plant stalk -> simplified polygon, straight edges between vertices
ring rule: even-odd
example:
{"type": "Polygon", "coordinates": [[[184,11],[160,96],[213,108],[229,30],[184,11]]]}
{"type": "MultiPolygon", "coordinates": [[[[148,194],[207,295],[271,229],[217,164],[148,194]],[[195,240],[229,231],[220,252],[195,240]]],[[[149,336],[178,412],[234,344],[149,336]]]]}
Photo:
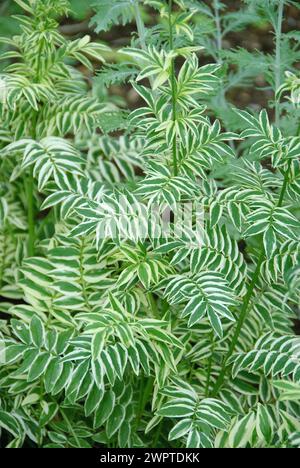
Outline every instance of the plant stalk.
{"type": "MultiPolygon", "coordinates": [[[[275,62],[275,95],[281,84],[281,44],[282,28],[283,16],[284,4],[284,0],[279,0],[278,11],[276,31],[275,30],[276,39],[275,62]]],[[[280,120],[280,101],[276,96],[275,101],[275,123],[278,127],[280,120]]]]}
{"type": "MultiPolygon", "coordinates": [[[[138,34],[140,40],[141,48],[146,51],[147,50],[146,39],[146,30],[140,11],[139,4],[139,0],[135,0],[133,1],[134,5],[135,17],[138,34]]],[[[150,75],[149,80],[152,88],[153,86],[153,77],[151,76],[150,75]]]]}
{"type": "MultiPolygon", "coordinates": [[[[26,180],[25,178],[26,189],[27,203],[28,204],[27,209],[28,233],[28,256],[34,256],[35,250],[35,240],[36,236],[35,227],[35,217],[34,192],[34,185],[33,166],[30,166],[28,175],[26,180]]],[[[32,129],[31,136],[34,141],[37,137],[37,133],[36,129],[38,117],[38,112],[35,112],[33,116],[32,123],[32,129]]],[[[41,51],[39,51],[38,58],[38,62],[40,59],[40,55],[41,51]]]]}
{"type": "Polygon", "coordinates": [[[27,202],[28,204],[27,209],[28,231],[28,256],[34,256],[35,248],[35,219],[34,196],[34,185],[33,170],[34,169],[30,168],[26,183],[27,202]]]}
{"type": "Polygon", "coordinates": [[[210,350],[211,348],[211,354],[209,358],[207,369],[207,377],[205,389],[205,396],[206,398],[209,397],[209,392],[211,380],[211,376],[213,359],[214,346],[214,342],[213,331],[210,336],[211,345],[210,350]]]}
{"type": "Polygon", "coordinates": [[[138,405],[138,409],[135,426],[136,427],[136,431],[138,431],[139,425],[146,406],[149,398],[153,389],[153,385],[154,381],[153,377],[149,377],[147,382],[145,386],[144,383],[144,378],[141,379],[140,392],[139,402],[138,405]]]}
{"type": "Polygon", "coordinates": [[[218,51],[218,63],[221,64],[222,62],[222,60],[220,56],[220,52],[222,49],[222,37],[221,26],[220,17],[218,0],[214,0],[213,4],[215,16],[215,21],[217,34],[216,39],[216,43],[218,51]]]}
{"type": "MultiPolygon", "coordinates": [[[[35,226],[35,216],[34,191],[34,185],[33,168],[32,165],[29,169],[29,173],[26,182],[26,191],[28,207],[27,208],[28,232],[28,256],[34,256],[35,250],[35,241],[36,237],[35,226]]],[[[37,57],[37,67],[35,80],[39,83],[41,78],[41,59],[43,54],[44,40],[42,39],[39,45],[37,57]]],[[[32,122],[32,135],[33,140],[37,140],[37,124],[39,111],[35,111],[32,122]]]]}
{"type": "Polygon", "coordinates": [[[155,436],[153,440],[153,448],[158,448],[158,442],[161,435],[161,433],[163,426],[163,420],[161,420],[157,428],[155,436]]]}
{"type": "Polygon", "coordinates": [[[292,159],[290,159],[288,163],[287,169],[286,169],[283,183],[282,187],[278,201],[277,206],[278,208],[282,207],[282,206],[284,199],[285,194],[289,179],[290,171],[292,163],[292,159]]]}
{"type": "Polygon", "coordinates": [[[79,449],[80,447],[80,442],[76,434],[70,421],[65,412],[65,411],[60,408],[60,412],[70,431],[70,432],[73,436],[78,447],[79,449]]]}
{"type": "MultiPolygon", "coordinates": [[[[173,57],[171,63],[171,68],[170,72],[172,100],[172,118],[174,127],[175,127],[177,118],[176,103],[176,96],[177,92],[175,70],[175,62],[173,57]]],[[[170,51],[174,50],[173,49],[173,36],[172,13],[172,0],[169,0],[169,13],[168,17],[169,29],[169,41],[170,51]]],[[[177,152],[177,139],[175,134],[173,138],[172,145],[172,152],[173,164],[174,176],[178,175],[177,152]]]]}
{"type": "Polygon", "coordinates": [[[147,296],[149,304],[153,318],[155,318],[159,319],[159,313],[156,300],[151,292],[147,293],[147,296]]]}
{"type": "MultiPolygon", "coordinates": [[[[247,317],[250,302],[252,298],[255,287],[260,276],[261,267],[263,262],[265,258],[265,252],[264,247],[262,247],[252,279],[248,287],[247,293],[245,296],[240,314],[237,322],[236,329],[227,353],[224,359],[222,367],[219,375],[215,385],[213,389],[212,396],[216,396],[223,385],[226,374],[228,368],[227,364],[229,359],[234,352],[239,339],[242,328],[247,317]]],[[[288,166],[286,170],[282,187],[277,205],[277,207],[281,207],[283,202],[288,182],[289,175],[292,161],[290,159],[288,166]]]]}
{"type": "Polygon", "coordinates": [[[0,290],[2,289],[4,277],[5,269],[5,263],[7,252],[7,239],[5,227],[3,229],[3,235],[2,252],[0,266],[0,290]]]}
{"type": "Polygon", "coordinates": [[[249,304],[253,294],[254,289],[260,274],[260,270],[265,257],[265,252],[263,248],[259,256],[256,268],[251,281],[248,288],[247,293],[244,299],[241,311],[237,322],[236,329],[230,344],[228,351],[226,355],[219,375],[215,385],[213,389],[212,396],[216,396],[220,388],[222,387],[227,370],[227,363],[229,359],[232,355],[235,349],[243,326],[247,315],[249,304]]]}
{"type": "Polygon", "coordinates": [[[141,45],[142,49],[146,50],[146,40],[145,42],[146,33],[145,26],[141,16],[139,5],[139,1],[137,0],[135,0],[134,3],[135,16],[137,29],[141,45]]]}

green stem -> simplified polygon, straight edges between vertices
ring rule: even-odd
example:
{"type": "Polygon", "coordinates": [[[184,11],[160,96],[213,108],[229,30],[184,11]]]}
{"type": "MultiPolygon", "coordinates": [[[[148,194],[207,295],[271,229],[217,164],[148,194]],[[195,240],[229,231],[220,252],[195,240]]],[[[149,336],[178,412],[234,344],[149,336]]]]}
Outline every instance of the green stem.
{"type": "MultiPolygon", "coordinates": [[[[278,9],[277,24],[275,32],[276,41],[275,62],[275,95],[281,84],[281,44],[282,28],[283,16],[284,4],[284,0],[279,1],[278,9]]],[[[280,120],[280,101],[276,97],[275,104],[275,123],[278,127],[280,120]]]]}
{"type": "Polygon", "coordinates": [[[209,395],[209,392],[211,379],[212,365],[213,361],[214,343],[213,338],[213,334],[212,332],[210,336],[211,346],[211,354],[209,358],[207,372],[207,377],[205,391],[205,395],[206,399],[209,395]]]}
{"type": "Polygon", "coordinates": [[[41,234],[45,226],[47,226],[47,225],[53,216],[53,210],[49,211],[47,215],[42,219],[37,230],[36,237],[39,237],[41,234]]]}
{"type": "MultiPolygon", "coordinates": [[[[27,209],[28,233],[28,253],[29,257],[34,256],[35,250],[35,240],[36,236],[35,227],[35,215],[34,192],[34,186],[33,165],[29,169],[29,173],[25,182],[26,186],[27,204],[28,204],[27,209]]],[[[38,116],[38,112],[34,112],[32,123],[32,127],[31,136],[34,141],[37,137],[37,129],[36,131],[38,116]]],[[[38,59],[40,56],[39,52],[38,59]]]]}
{"type": "Polygon", "coordinates": [[[0,7],[0,15],[3,16],[7,13],[6,9],[7,10],[10,3],[9,0],[5,0],[7,1],[4,1],[2,5],[0,7]]]}
{"type": "Polygon", "coordinates": [[[151,310],[152,314],[154,318],[159,318],[159,313],[156,300],[151,292],[150,291],[147,295],[148,300],[151,310]]]}
{"type": "Polygon", "coordinates": [[[80,447],[80,443],[78,438],[65,412],[60,407],[60,412],[68,427],[75,440],[78,447],[79,449],[80,447]]]}
{"type": "Polygon", "coordinates": [[[146,31],[144,23],[142,19],[140,11],[139,4],[138,0],[135,0],[134,3],[135,16],[137,28],[142,49],[146,50],[146,43],[145,39],[146,35],[146,31]]]}
{"type": "Polygon", "coordinates": [[[87,310],[91,311],[91,304],[90,306],[87,290],[87,286],[85,278],[84,265],[83,267],[84,262],[84,258],[85,238],[82,238],[80,242],[80,246],[79,265],[79,273],[80,271],[79,281],[81,285],[82,289],[82,293],[85,304],[87,310]]]}
{"type": "MultiPolygon", "coordinates": [[[[214,15],[216,28],[216,40],[217,52],[214,57],[219,65],[223,65],[223,60],[220,53],[223,50],[222,39],[223,36],[220,15],[220,7],[219,0],[213,0],[214,15]]],[[[221,79],[219,95],[221,108],[225,108],[228,107],[228,103],[226,101],[226,84],[223,79],[221,79]]],[[[235,150],[234,143],[231,139],[229,142],[230,147],[235,150]]]]}
{"type": "Polygon", "coordinates": [[[28,238],[28,256],[34,256],[35,248],[35,219],[34,196],[34,184],[33,171],[30,167],[26,183],[27,201],[28,205],[27,208],[28,230],[29,237],[28,238]]]}
{"type": "Polygon", "coordinates": [[[213,389],[212,396],[216,396],[220,388],[222,387],[227,370],[227,363],[229,359],[233,353],[235,349],[243,326],[246,318],[250,301],[256,284],[260,274],[260,270],[265,257],[265,252],[263,248],[260,254],[254,274],[248,288],[247,293],[244,299],[241,311],[237,322],[236,329],[230,344],[228,351],[226,355],[219,375],[215,385],[213,389]]]}
{"type": "Polygon", "coordinates": [[[138,431],[139,425],[144,412],[144,410],[148,401],[150,395],[153,389],[153,384],[154,380],[153,377],[149,377],[148,381],[145,387],[144,386],[144,378],[141,379],[140,390],[140,394],[138,407],[138,411],[135,425],[136,429],[136,431],[138,431]]]}
{"type": "MultiPolygon", "coordinates": [[[[34,184],[33,169],[34,168],[30,167],[28,176],[26,182],[25,180],[26,186],[27,202],[28,204],[27,209],[28,231],[28,256],[34,256],[35,250],[35,240],[36,236],[35,227],[35,216],[34,193],[34,184]]],[[[41,67],[41,59],[43,52],[43,47],[44,43],[43,38],[40,43],[37,56],[37,60],[36,81],[38,82],[40,81],[41,67]]],[[[37,129],[36,131],[38,116],[38,110],[34,114],[32,122],[32,137],[35,141],[37,137],[37,129]]]]}
{"type": "MultiPolygon", "coordinates": [[[[170,77],[171,81],[172,105],[172,117],[174,128],[176,123],[177,118],[176,103],[176,97],[177,91],[175,71],[175,62],[173,57],[171,63],[171,73],[170,77]]],[[[169,42],[170,50],[173,51],[173,36],[172,13],[172,0],[169,0],[169,13],[168,17],[169,29],[169,42]]],[[[177,144],[176,133],[173,138],[172,144],[172,148],[173,166],[175,177],[178,173],[177,156],[177,144]]]]}
{"type": "Polygon", "coordinates": [[[157,428],[155,436],[153,440],[153,448],[158,448],[158,442],[160,438],[161,433],[163,425],[163,420],[161,420],[157,428]]]}
{"type": "MultiPolygon", "coordinates": [[[[216,396],[218,392],[223,385],[226,374],[228,368],[227,364],[229,359],[232,355],[235,350],[237,344],[239,339],[242,328],[247,317],[249,306],[255,287],[260,276],[261,267],[263,262],[265,258],[265,252],[264,247],[262,247],[252,279],[248,287],[247,293],[244,298],[242,307],[241,312],[238,319],[235,332],[231,341],[228,351],[226,355],[219,375],[215,385],[213,389],[212,396],[216,396]]],[[[277,205],[277,207],[281,207],[283,202],[288,182],[289,174],[291,166],[291,159],[285,172],[284,180],[277,205]]]]}
{"type": "MultiPolygon", "coordinates": [[[[146,39],[146,30],[140,11],[139,5],[139,1],[138,0],[134,0],[134,3],[135,17],[137,29],[140,41],[141,47],[143,50],[147,50],[146,39]]],[[[149,81],[151,85],[151,87],[153,87],[153,83],[154,81],[152,76],[149,76],[149,81]]]]}
{"type": "Polygon", "coordinates": [[[292,159],[290,159],[288,163],[287,169],[286,169],[283,183],[282,187],[278,201],[277,206],[278,207],[280,208],[282,206],[286,190],[288,184],[290,171],[292,163],[292,159]]]}
{"type": "Polygon", "coordinates": [[[215,21],[217,34],[216,39],[216,43],[218,51],[218,63],[222,64],[222,60],[219,53],[222,49],[222,39],[221,24],[219,11],[219,7],[218,0],[214,0],[213,6],[214,6],[215,21]]]}
{"type": "Polygon", "coordinates": [[[0,290],[2,289],[5,270],[5,266],[7,251],[7,239],[5,227],[3,229],[3,238],[2,249],[2,253],[0,261],[0,290]]]}

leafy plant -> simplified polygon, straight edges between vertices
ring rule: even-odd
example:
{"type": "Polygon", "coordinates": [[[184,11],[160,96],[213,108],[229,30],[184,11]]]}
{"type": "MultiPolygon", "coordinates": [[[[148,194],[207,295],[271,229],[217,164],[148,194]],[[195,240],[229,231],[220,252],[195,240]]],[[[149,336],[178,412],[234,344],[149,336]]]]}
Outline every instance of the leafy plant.
{"type": "Polygon", "coordinates": [[[58,31],[58,18],[68,13],[68,1],[15,0],[25,13],[18,17],[21,35],[1,39],[8,47],[2,58],[10,62],[1,75],[0,277],[1,311],[0,426],[7,447],[184,447],[190,448],[299,447],[300,340],[293,328],[299,309],[300,231],[299,134],[295,131],[297,76],[293,66],[298,56],[298,45],[291,46],[294,37],[282,33],[284,7],[293,1],[247,1],[238,13],[228,13],[219,0],[210,3],[176,0],[95,2],[91,24],[99,32],[135,21],[137,32],[130,43],[114,54],[118,62],[103,66],[91,86],[95,62],[103,62],[110,52],[107,46],[86,36],[69,41],[58,31]],[[223,40],[229,32],[240,30],[254,22],[268,21],[275,29],[275,55],[263,58],[261,70],[273,91],[270,112],[237,109],[227,100],[228,89],[249,82],[258,71],[257,53],[223,49],[223,40]],[[128,114],[104,88],[129,82],[140,104],[128,114]],[[146,28],[143,19],[150,15],[158,21],[146,28]],[[202,53],[211,57],[213,63],[199,64],[202,53]],[[239,68],[227,74],[227,68],[236,62],[239,68]],[[252,68],[243,72],[246,62],[252,68]]]}

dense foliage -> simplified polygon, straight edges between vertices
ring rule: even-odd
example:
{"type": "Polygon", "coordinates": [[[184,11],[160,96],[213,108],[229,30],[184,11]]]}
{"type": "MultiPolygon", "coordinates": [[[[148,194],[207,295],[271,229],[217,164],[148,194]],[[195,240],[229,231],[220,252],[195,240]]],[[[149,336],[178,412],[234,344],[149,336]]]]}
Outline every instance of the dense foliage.
{"type": "Polygon", "coordinates": [[[279,0],[246,0],[237,12],[230,11],[218,0],[205,2],[193,0],[94,0],[91,23],[96,35],[67,40],[59,28],[59,18],[68,13],[68,0],[14,0],[24,13],[17,16],[19,35],[1,37],[1,49],[5,67],[0,77],[1,107],[0,134],[0,274],[1,315],[0,422],[3,445],[43,447],[296,447],[300,445],[300,339],[293,330],[299,309],[300,273],[300,167],[299,102],[300,80],[295,65],[300,56],[299,32],[282,33],[285,8],[298,2],[279,0]],[[274,55],[222,47],[228,34],[255,23],[266,23],[274,32],[274,55]],[[249,86],[258,74],[264,75],[271,99],[267,110],[238,110],[228,100],[228,93],[235,87],[249,86]],[[128,23],[137,25],[130,44],[116,52],[97,39],[97,34],[128,23]],[[140,105],[129,113],[122,100],[109,92],[112,85],[131,86],[140,97],[140,105]],[[101,69],[93,79],[95,67],[101,69]]]}

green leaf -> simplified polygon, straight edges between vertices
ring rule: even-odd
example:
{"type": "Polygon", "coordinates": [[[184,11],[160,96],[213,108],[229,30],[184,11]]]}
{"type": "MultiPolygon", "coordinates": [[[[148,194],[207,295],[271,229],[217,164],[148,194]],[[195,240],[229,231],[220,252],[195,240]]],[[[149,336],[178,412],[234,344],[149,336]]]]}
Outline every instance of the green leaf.
{"type": "Polygon", "coordinates": [[[96,11],[96,15],[92,19],[92,24],[96,23],[96,32],[106,31],[114,25],[120,24],[124,25],[129,22],[133,19],[133,8],[131,0],[110,0],[112,1],[104,0],[95,0],[93,7],[96,11]]]}
{"type": "Polygon", "coordinates": [[[103,425],[108,419],[114,410],[116,398],[114,393],[112,390],[108,390],[110,391],[106,392],[98,408],[95,413],[94,420],[94,427],[97,428],[103,425]]]}
{"type": "Polygon", "coordinates": [[[94,360],[99,358],[100,355],[106,342],[107,333],[106,329],[104,329],[97,331],[97,332],[92,338],[92,357],[94,360]]]}
{"type": "Polygon", "coordinates": [[[50,354],[45,352],[38,355],[36,359],[35,359],[30,367],[28,375],[28,381],[30,382],[35,380],[43,374],[44,374],[46,370],[48,365],[52,358],[50,354]]]}
{"type": "Polygon", "coordinates": [[[32,342],[36,347],[40,348],[44,345],[45,335],[45,331],[44,326],[40,318],[36,315],[34,315],[30,323],[30,334],[32,342]]]}
{"type": "Polygon", "coordinates": [[[117,405],[114,409],[106,423],[106,431],[108,438],[111,438],[118,430],[121,426],[124,420],[126,412],[124,407],[120,405],[117,405]]]}
{"type": "Polygon", "coordinates": [[[186,419],[179,421],[172,429],[169,434],[169,440],[174,440],[182,437],[187,434],[190,430],[192,426],[192,420],[190,419],[186,419]]]}

